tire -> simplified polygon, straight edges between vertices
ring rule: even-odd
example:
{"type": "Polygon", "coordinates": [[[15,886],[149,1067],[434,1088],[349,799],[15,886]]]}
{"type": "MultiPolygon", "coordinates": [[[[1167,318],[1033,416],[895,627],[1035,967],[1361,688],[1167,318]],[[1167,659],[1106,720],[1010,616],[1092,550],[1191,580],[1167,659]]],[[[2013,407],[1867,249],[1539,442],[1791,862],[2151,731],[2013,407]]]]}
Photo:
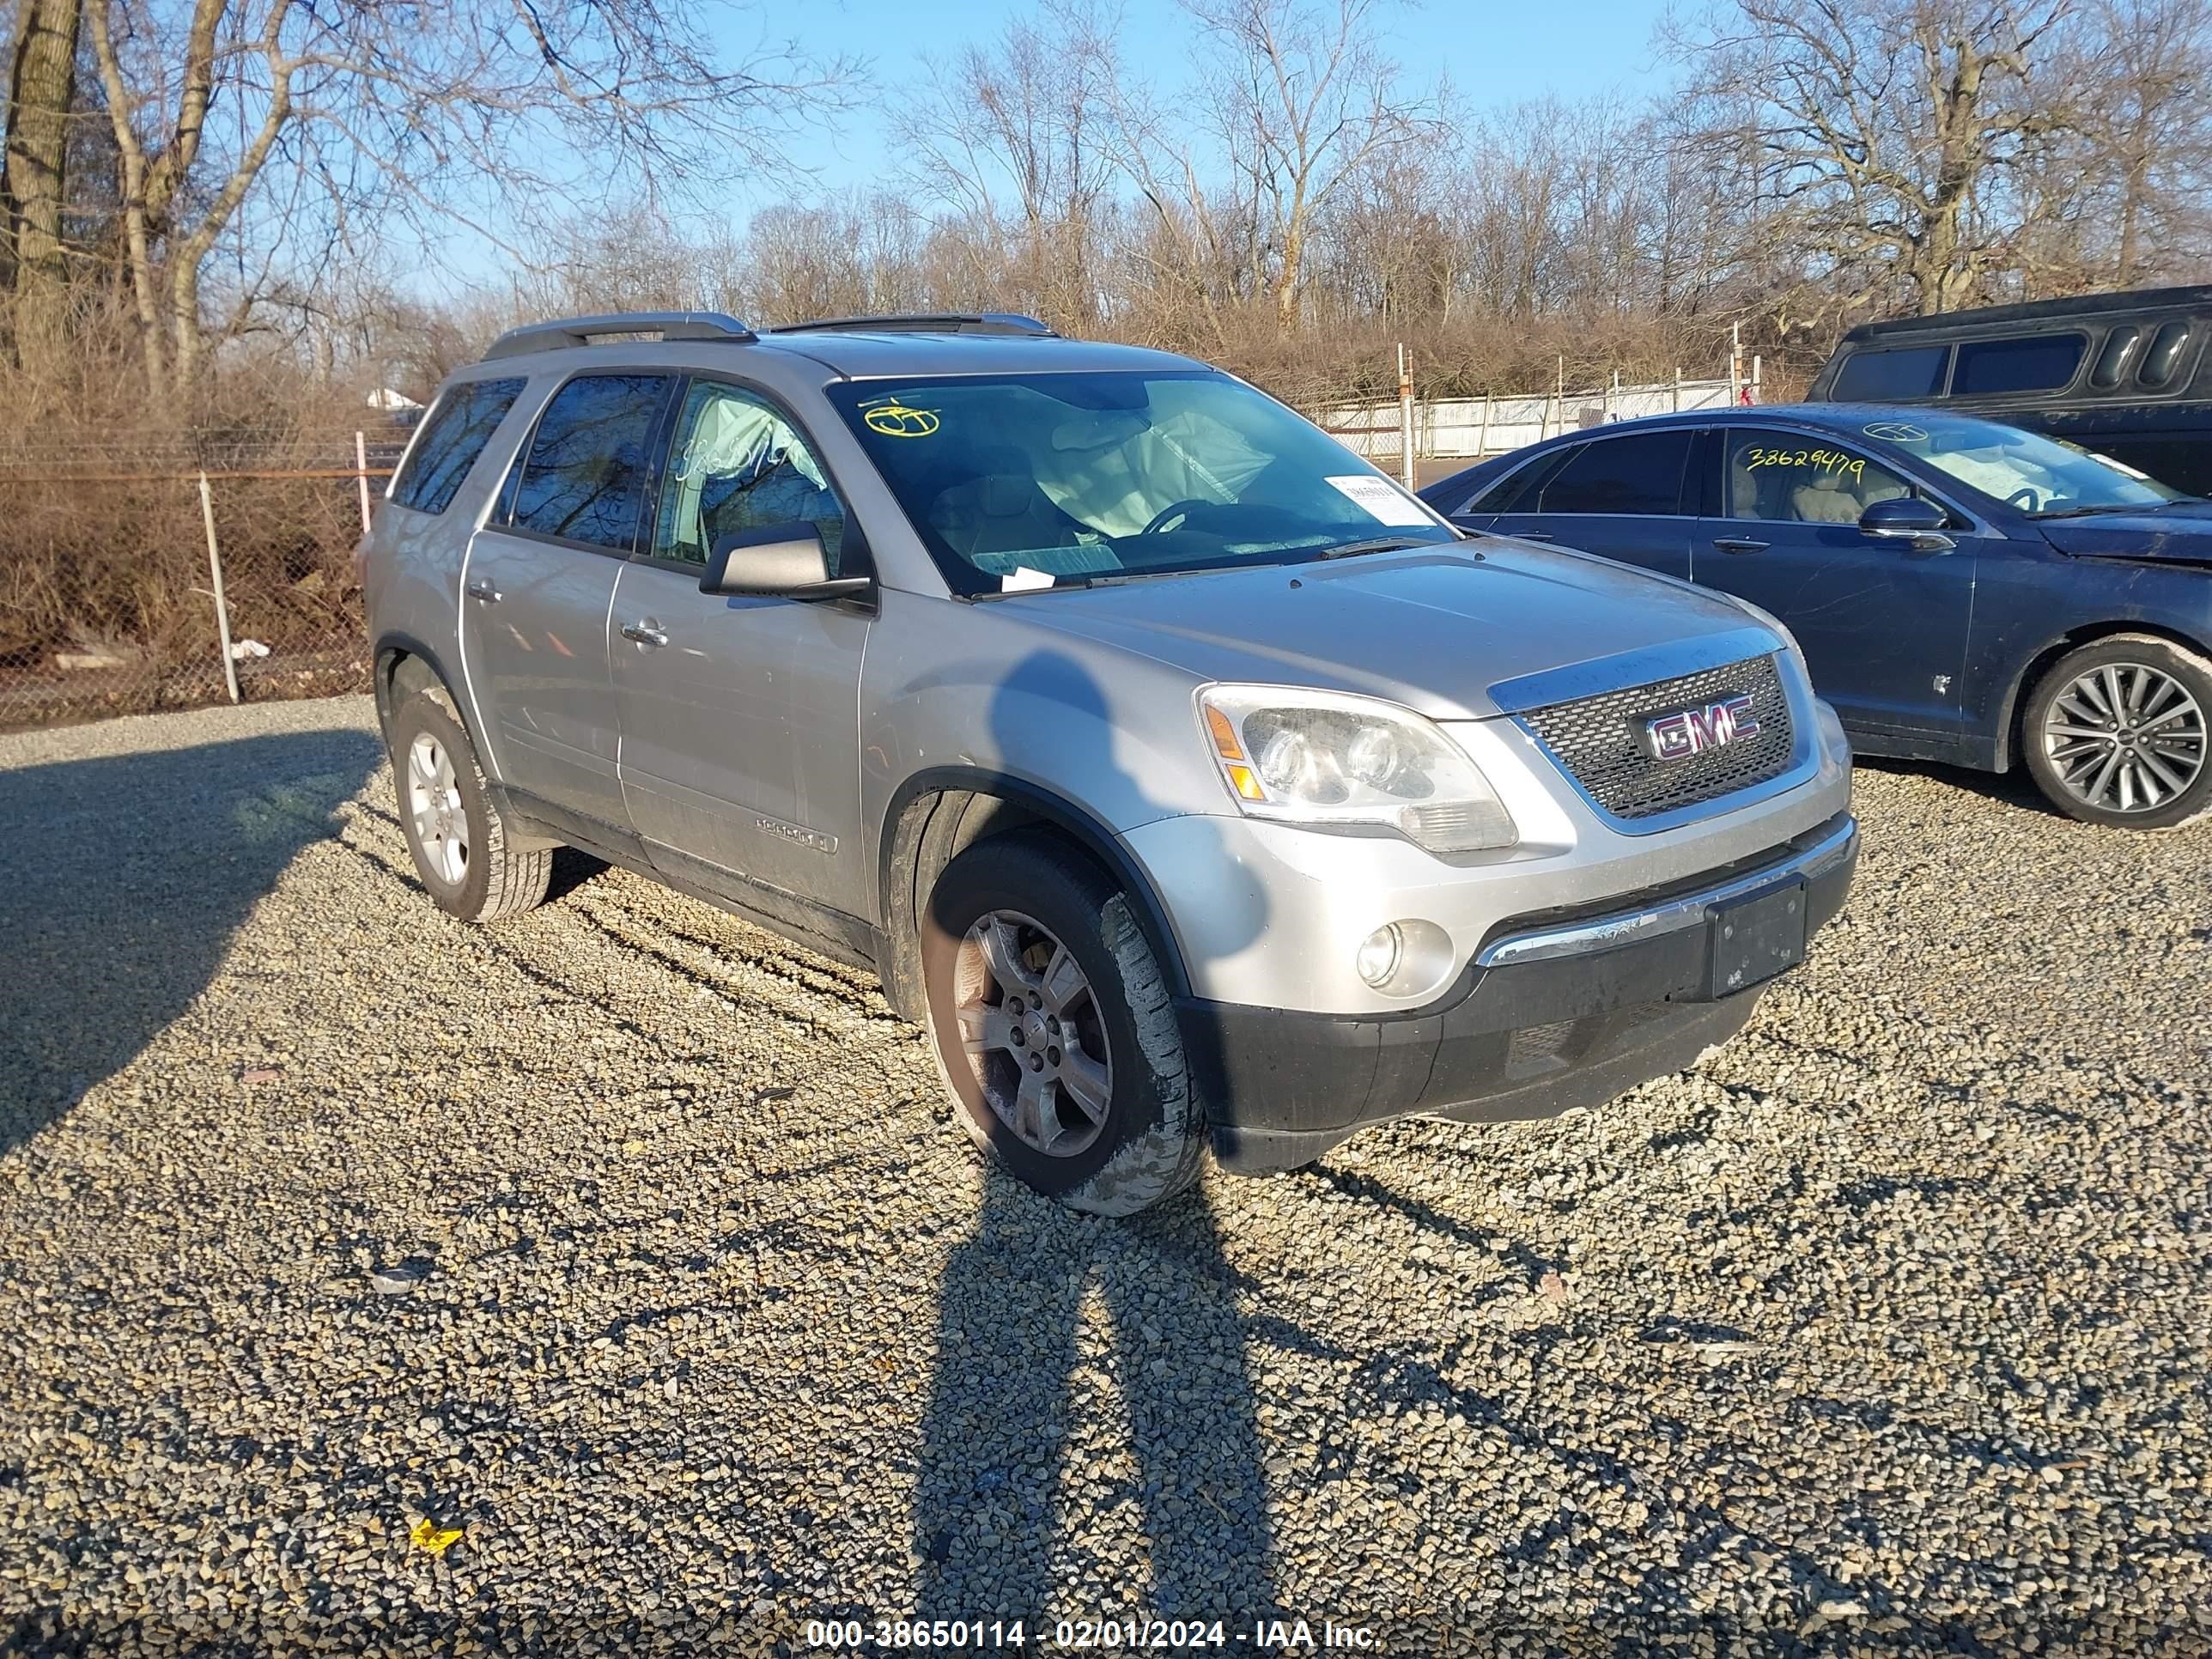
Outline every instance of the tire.
{"type": "Polygon", "coordinates": [[[921,927],[921,954],[933,1043],[946,1086],[970,1135],[1021,1181],[1070,1208],[1100,1216],[1129,1216],[1169,1199],[1198,1177],[1206,1145],[1204,1114],[1194,1089],[1170,992],[1158,960],[1124,893],[1090,860],[1055,837],[1020,834],[989,838],[961,852],[939,877],[921,927]],[[963,1006],[981,1046],[974,1059],[963,1040],[963,1006]],[[1041,1103],[1025,1111],[1020,1092],[1025,1076],[1041,1103]],[[1063,951],[1083,982],[1072,994],[1063,951]],[[1093,1068],[1105,1062],[1105,1088],[1093,1068]]]}
{"type": "Polygon", "coordinates": [[[438,908],[466,921],[489,921],[527,911],[544,900],[551,874],[553,849],[517,851],[508,845],[508,832],[495,805],[467,733],[434,692],[417,692],[395,710],[386,733],[399,816],[420,878],[438,908]]]}
{"type": "Polygon", "coordinates": [[[2212,810],[2212,753],[2208,753],[2208,726],[2212,725],[2212,662],[2160,636],[2124,634],[2106,638],[2061,658],[2039,681],[2024,712],[2021,740],[2030,774],[2057,809],[2081,822],[2133,830],[2160,830],[2185,826],[2212,810]]]}

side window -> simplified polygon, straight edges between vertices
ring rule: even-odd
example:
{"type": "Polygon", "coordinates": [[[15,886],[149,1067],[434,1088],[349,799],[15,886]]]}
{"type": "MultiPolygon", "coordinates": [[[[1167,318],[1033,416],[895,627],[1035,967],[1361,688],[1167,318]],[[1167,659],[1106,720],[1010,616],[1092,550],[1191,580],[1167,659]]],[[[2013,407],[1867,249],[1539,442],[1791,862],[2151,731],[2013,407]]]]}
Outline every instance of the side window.
{"type": "Polygon", "coordinates": [[[1729,516],[1741,520],[1824,524],[1856,524],[1867,507],[1881,501],[1913,495],[1911,484],[1879,464],[1824,440],[1794,433],[1754,428],[1729,428],[1727,434],[1725,488],[1729,516]]]}
{"type": "Polygon", "coordinates": [[[703,565],[714,542],[724,535],[794,522],[811,523],[821,533],[832,576],[840,573],[846,514],[817,459],[789,421],[771,404],[734,386],[702,380],[693,384],[677,424],[669,468],[662,490],[650,551],[657,558],[703,565]]]}
{"type": "Polygon", "coordinates": [[[1840,368],[1832,395],[1836,400],[1851,402],[1881,402],[1929,398],[1942,393],[1950,348],[1947,346],[1855,351],[1840,368]]]}
{"type": "Polygon", "coordinates": [[[1565,453],[1551,453],[1530,464],[1506,468],[1503,477],[1494,480],[1458,510],[1463,514],[1492,514],[1513,511],[1517,500],[1525,494],[1532,496],[1527,506],[1533,511],[1533,491],[1565,460],[1565,453]]]}
{"type": "Polygon", "coordinates": [[[1564,514],[1670,515],[1680,512],[1682,479],[1693,434],[1687,428],[1604,439],[1583,445],[1537,492],[1536,511],[1564,514]]]}
{"type": "Polygon", "coordinates": [[[1952,396],[1982,395],[2053,390],[2071,383],[2086,350],[2086,337],[2078,333],[2060,333],[1962,343],[1958,346],[1951,386],[1952,396]]]}
{"type": "Polygon", "coordinates": [[[2190,323],[2177,319],[2162,325],[2154,335],[2136,371],[2136,383],[2148,390],[2162,389],[2172,381],[2192,335],[2190,323]]]}
{"type": "Polygon", "coordinates": [[[2112,389],[2120,384],[2132,362],[2142,338],[2142,329],[2131,325],[2124,325],[2112,329],[2106,337],[2091,374],[2091,384],[2099,389],[2112,389]]]}
{"type": "Polygon", "coordinates": [[[431,415],[391,491],[391,499],[401,506],[430,514],[441,514],[451,503],[489,440],[523,388],[521,378],[469,382],[448,388],[431,415]]]}
{"type": "Polygon", "coordinates": [[[513,523],[517,527],[627,552],[634,544],[650,474],[651,440],[670,382],[665,375],[607,374],[577,376],[560,389],[541,417],[514,493],[513,523]]]}

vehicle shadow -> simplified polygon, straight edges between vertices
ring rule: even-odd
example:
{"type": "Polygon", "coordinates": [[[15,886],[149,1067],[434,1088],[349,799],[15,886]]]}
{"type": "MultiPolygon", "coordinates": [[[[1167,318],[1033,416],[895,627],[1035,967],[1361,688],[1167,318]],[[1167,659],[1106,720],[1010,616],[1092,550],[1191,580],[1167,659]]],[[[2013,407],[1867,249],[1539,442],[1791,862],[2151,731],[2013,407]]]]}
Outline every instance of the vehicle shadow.
{"type": "MultiPolygon", "coordinates": [[[[1066,1211],[994,1165],[983,1172],[981,1207],[974,1231],[951,1252],[939,1291],[935,1360],[924,1419],[912,1538],[919,1618],[1024,1620],[1029,1641],[1042,1640],[1048,1618],[1224,1620],[1231,1642],[1237,1626],[1275,1613],[1273,1551],[1247,1323],[1205,1193],[1194,1188],[1133,1219],[1101,1219],[1066,1211]],[[1111,1334],[1108,1344],[1086,1352],[1085,1310],[1095,1291],[1111,1334]],[[1149,1586],[1129,1571],[1132,1553],[1149,1559],[1149,1586]]],[[[1133,771],[1113,750],[1132,729],[1087,671],[1060,654],[1040,651],[1022,662],[994,691],[993,730],[1001,768],[1022,775],[1022,757],[1048,739],[1055,769],[1098,780],[1100,794],[1141,794],[1133,771]]],[[[1254,935],[1264,923],[1264,908],[1247,901],[1254,935]]]]}
{"type": "Polygon", "coordinates": [[[335,833],[334,809],[360,789],[383,755],[369,732],[339,730],[283,733],[182,749],[83,759],[0,770],[0,818],[9,840],[8,881],[0,884],[0,935],[8,941],[0,986],[0,1022],[11,1036],[0,1048],[0,1155],[29,1138],[133,1060],[206,988],[253,905],[271,890],[301,848],[335,833]]]}
{"type": "Polygon", "coordinates": [[[1921,777],[1983,796],[2051,819],[2065,819],[2037,785],[2023,763],[2017,763],[2006,773],[1994,773],[1942,763],[1885,757],[1854,755],[1853,767],[1905,777],[1921,777]]]}

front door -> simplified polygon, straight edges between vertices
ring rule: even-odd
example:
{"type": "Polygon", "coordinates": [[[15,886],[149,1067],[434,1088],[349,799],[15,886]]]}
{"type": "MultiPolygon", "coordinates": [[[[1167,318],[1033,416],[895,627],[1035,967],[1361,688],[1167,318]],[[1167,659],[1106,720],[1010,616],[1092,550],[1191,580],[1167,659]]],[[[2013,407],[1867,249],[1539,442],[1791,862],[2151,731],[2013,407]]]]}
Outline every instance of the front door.
{"type": "Polygon", "coordinates": [[[1863,534],[1857,520],[1874,501],[1917,493],[1909,480],[1832,439],[1778,429],[1725,426],[1711,452],[1720,470],[1714,514],[1698,521],[1692,542],[1692,580],[1749,600],[1778,617],[1800,640],[1815,691],[1834,705],[1847,728],[1882,750],[1943,757],[1962,739],[1963,675],[1977,563],[1976,541],[1969,529],[1954,530],[1955,549],[1937,555],[1863,534]]]}
{"type": "Polygon", "coordinates": [[[551,398],[489,519],[471,541],[462,571],[460,635],[464,664],[489,744],[491,770],[507,785],[586,817],[619,827],[625,815],[617,771],[618,732],[608,657],[608,617],[618,574],[632,546],[649,478],[653,429],[670,384],[665,374],[588,374],[568,380],[551,398]]]}
{"type": "Polygon", "coordinates": [[[709,549],[722,534],[800,520],[820,528],[834,575],[865,572],[866,555],[830,478],[794,422],[763,396],[726,381],[700,379],[685,393],[647,545],[622,571],[614,598],[611,670],[622,729],[622,784],[630,820],[653,859],[672,874],[748,900],[747,886],[764,886],[851,913],[854,894],[872,891],[872,872],[864,870],[859,790],[858,684],[872,610],[854,602],[705,595],[697,586],[709,549]]]}

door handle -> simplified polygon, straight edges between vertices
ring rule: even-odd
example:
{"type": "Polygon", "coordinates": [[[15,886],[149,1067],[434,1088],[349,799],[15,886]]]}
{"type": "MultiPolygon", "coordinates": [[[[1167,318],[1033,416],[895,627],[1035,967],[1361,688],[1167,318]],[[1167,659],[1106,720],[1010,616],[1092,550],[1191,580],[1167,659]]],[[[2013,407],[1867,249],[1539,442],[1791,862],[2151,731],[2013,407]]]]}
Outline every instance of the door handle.
{"type": "Polygon", "coordinates": [[[470,580],[466,585],[465,592],[469,598],[485,603],[499,603],[503,596],[489,579],[479,578],[470,580]]]}
{"type": "Polygon", "coordinates": [[[1525,541],[1547,543],[1554,541],[1556,538],[1553,532],[1530,530],[1502,532],[1494,532],[1525,541]]]}
{"type": "Polygon", "coordinates": [[[623,625],[620,630],[623,636],[641,646],[656,648],[666,646],[669,641],[669,635],[648,620],[623,625]]]}
{"type": "Polygon", "coordinates": [[[1751,554],[1765,550],[1771,544],[1765,540],[1740,538],[1715,538],[1712,544],[1717,550],[1734,555],[1751,554]]]}

